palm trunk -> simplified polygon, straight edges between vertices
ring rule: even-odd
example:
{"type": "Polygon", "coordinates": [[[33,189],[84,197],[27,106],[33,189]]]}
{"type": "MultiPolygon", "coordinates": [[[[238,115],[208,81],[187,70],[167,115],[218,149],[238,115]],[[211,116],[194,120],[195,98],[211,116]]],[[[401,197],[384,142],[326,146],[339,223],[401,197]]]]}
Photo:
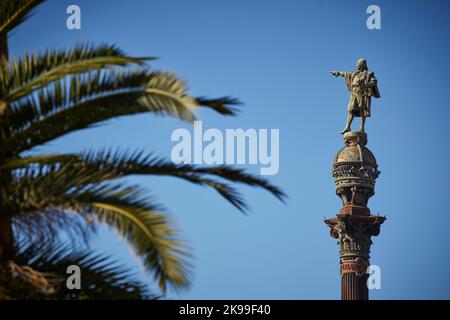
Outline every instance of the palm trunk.
{"type": "Polygon", "coordinates": [[[3,263],[14,258],[14,241],[13,237],[12,218],[9,214],[6,216],[0,216],[0,254],[0,262],[3,263]]]}
{"type": "MultiPolygon", "coordinates": [[[[9,215],[5,215],[5,212],[0,212],[0,262],[4,262],[10,260],[14,257],[14,243],[12,223],[12,217],[9,215]]],[[[4,33],[0,35],[0,64],[4,64],[8,63],[8,48],[7,35],[8,34],[4,33]]],[[[7,108],[7,104],[0,99],[0,117],[6,112],[7,108]]],[[[11,179],[10,173],[5,175],[0,175],[0,183],[6,183],[6,181],[4,180],[11,179]]],[[[1,88],[1,95],[5,95],[5,88],[1,88]]]]}
{"type": "MultiPolygon", "coordinates": [[[[1,35],[0,33],[0,63],[1,65],[9,63],[8,62],[9,55],[8,46],[7,35],[6,33],[2,33],[1,35]]],[[[0,94],[1,94],[0,99],[0,116],[1,116],[6,112],[7,108],[6,102],[2,101],[1,95],[2,97],[6,92],[5,93],[5,88],[0,88],[2,92],[0,94]]]]}
{"type": "Polygon", "coordinates": [[[6,35],[5,33],[0,35],[0,61],[5,62],[3,61],[8,61],[8,50],[7,33],[6,35]]]}

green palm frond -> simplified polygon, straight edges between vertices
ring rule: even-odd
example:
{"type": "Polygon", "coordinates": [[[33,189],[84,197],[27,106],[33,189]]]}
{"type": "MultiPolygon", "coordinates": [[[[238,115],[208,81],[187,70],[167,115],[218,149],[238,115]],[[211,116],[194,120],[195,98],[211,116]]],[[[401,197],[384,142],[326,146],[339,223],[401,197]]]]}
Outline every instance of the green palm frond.
{"type": "Polygon", "coordinates": [[[14,263],[20,266],[26,266],[45,278],[47,284],[51,286],[51,290],[46,289],[41,282],[35,283],[25,283],[35,280],[16,274],[11,277],[12,282],[0,284],[3,289],[8,289],[9,294],[16,299],[68,299],[72,300],[89,299],[155,299],[159,297],[152,293],[148,285],[139,280],[137,274],[128,271],[126,267],[104,254],[88,252],[86,248],[76,248],[66,243],[60,243],[58,248],[50,248],[39,243],[32,244],[24,243],[18,243],[14,263]],[[69,265],[75,265],[79,267],[81,272],[81,289],[77,290],[68,289],[66,283],[68,275],[66,271],[69,265]],[[19,280],[22,280],[22,287],[19,280]]]}
{"type": "MultiPolygon", "coordinates": [[[[148,72],[145,70],[136,70],[132,71],[120,70],[110,70],[108,71],[94,71],[86,74],[76,75],[53,82],[52,84],[42,89],[34,91],[34,94],[11,104],[11,111],[6,115],[5,124],[9,127],[12,133],[18,133],[29,127],[33,124],[41,122],[51,117],[73,109],[76,111],[78,106],[85,106],[88,102],[95,103],[100,98],[114,94],[120,96],[124,93],[142,93],[145,89],[145,85],[148,78],[148,72]]],[[[118,110],[122,112],[134,112],[130,105],[130,110],[118,110]]],[[[95,110],[89,109],[88,113],[95,113],[95,110]]],[[[114,105],[109,108],[114,110],[114,105]]],[[[142,106],[139,110],[145,110],[142,106]]]]}
{"type": "Polygon", "coordinates": [[[154,58],[137,58],[128,56],[120,49],[114,45],[107,45],[105,44],[96,46],[88,44],[80,44],[71,49],[67,50],[49,51],[38,55],[29,53],[17,60],[11,60],[6,68],[2,68],[0,75],[0,80],[8,90],[8,94],[1,98],[3,101],[10,102],[20,99],[30,94],[35,90],[42,88],[54,81],[63,79],[65,76],[83,73],[94,70],[103,70],[115,66],[119,66],[123,67],[132,64],[143,65],[145,61],[154,58]]]}
{"type": "Polygon", "coordinates": [[[7,0],[0,2],[0,34],[9,32],[10,31],[21,23],[25,19],[28,17],[32,9],[43,2],[44,0],[7,0]]]}
{"type": "MultiPolygon", "coordinates": [[[[112,118],[120,116],[146,112],[157,114],[174,116],[182,120],[192,121],[195,117],[194,112],[198,106],[196,100],[190,96],[183,82],[171,73],[140,70],[129,71],[111,70],[107,72],[93,72],[88,74],[72,76],[68,85],[66,81],[62,80],[28,98],[15,103],[11,104],[11,111],[0,120],[0,132],[3,136],[4,142],[1,153],[6,154],[10,153],[17,154],[76,130],[83,129],[112,118]]],[[[235,101],[231,99],[224,99],[220,101],[208,100],[214,102],[214,109],[220,109],[223,114],[235,101]]]]}
{"type": "Polygon", "coordinates": [[[183,84],[171,74],[141,70],[128,71],[116,70],[105,71],[73,76],[69,80],[63,79],[27,98],[11,104],[11,112],[4,118],[4,122],[0,126],[11,138],[5,139],[3,152],[11,148],[13,153],[18,153],[32,147],[59,137],[67,133],[88,127],[94,124],[119,116],[147,112],[152,112],[158,114],[170,114],[185,119],[192,119],[195,105],[184,90],[183,84]]]}
{"type": "MultiPolygon", "coordinates": [[[[136,252],[143,261],[145,266],[154,272],[155,279],[164,293],[169,286],[174,289],[185,288],[189,286],[190,282],[190,269],[191,265],[188,261],[189,256],[187,252],[184,244],[176,240],[177,232],[168,227],[168,223],[166,215],[162,214],[160,210],[149,207],[147,204],[131,200],[137,196],[131,190],[121,190],[112,195],[96,202],[92,202],[92,207],[98,210],[96,217],[102,222],[104,222],[120,232],[122,237],[132,244],[136,252]]],[[[92,201],[96,201],[93,197],[92,201]]]]}
{"type": "MultiPolygon", "coordinates": [[[[56,167],[48,167],[37,170],[29,169],[22,170],[15,175],[14,189],[0,187],[3,209],[8,212],[16,212],[15,219],[27,218],[28,213],[42,212],[45,216],[51,209],[68,213],[76,213],[88,221],[94,218],[107,224],[118,231],[120,235],[130,243],[147,268],[152,271],[162,290],[166,290],[169,285],[174,289],[186,287],[189,283],[190,268],[189,255],[183,245],[178,240],[178,233],[172,227],[166,216],[158,206],[154,204],[151,198],[143,197],[138,188],[131,186],[123,186],[118,184],[98,183],[108,174],[91,169],[81,170],[69,165],[56,167]]],[[[68,224],[65,229],[72,228],[68,224]]]]}
{"type": "Polygon", "coordinates": [[[237,115],[238,109],[233,106],[241,105],[241,103],[238,99],[228,96],[212,99],[204,97],[199,97],[195,98],[196,103],[201,106],[212,109],[218,113],[227,116],[232,116],[237,115]]]}
{"type": "Polygon", "coordinates": [[[14,214],[12,218],[12,224],[15,231],[14,236],[15,240],[20,239],[24,242],[31,244],[36,243],[45,244],[49,248],[58,248],[60,238],[63,237],[70,240],[75,245],[83,245],[88,244],[92,237],[97,232],[98,225],[93,222],[88,213],[81,209],[73,209],[71,204],[62,205],[60,200],[57,208],[52,207],[52,200],[43,202],[40,206],[45,208],[42,210],[23,210],[22,212],[14,214]]]}
{"type": "Polygon", "coordinates": [[[91,151],[80,154],[53,155],[43,156],[33,156],[7,161],[0,168],[0,170],[6,170],[26,168],[32,165],[37,165],[41,166],[50,165],[59,165],[72,166],[81,173],[84,170],[93,170],[97,175],[98,182],[135,174],[144,175],[174,176],[196,184],[210,186],[218,192],[241,211],[245,211],[247,207],[241,195],[232,187],[224,183],[216,180],[217,178],[227,180],[234,183],[241,183],[246,185],[260,187],[268,191],[281,200],[284,200],[285,194],[278,188],[270,184],[265,180],[253,175],[251,175],[242,170],[225,166],[199,167],[194,165],[182,164],[176,164],[145,153],[141,151],[130,152],[126,150],[107,150],[98,152],[91,151]]]}
{"type": "Polygon", "coordinates": [[[33,165],[37,164],[41,166],[46,165],[54,165],[70,161],[74,161],[78,159],[78,155],[68,154],[45,154],[41,155],[36,155],[23,157],[19,156],[11,157],[5,160],[0,166],[0,172],[10,172],[11,170],[22,169],[26,168],[33,165]]]}

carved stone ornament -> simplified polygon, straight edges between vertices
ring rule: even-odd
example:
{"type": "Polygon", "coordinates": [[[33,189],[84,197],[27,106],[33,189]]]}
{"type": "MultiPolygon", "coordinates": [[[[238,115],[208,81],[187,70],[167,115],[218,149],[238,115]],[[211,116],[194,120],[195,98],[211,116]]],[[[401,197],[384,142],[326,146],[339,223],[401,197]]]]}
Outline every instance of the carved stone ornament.
{"type": "Polygon", "coordinates": [[[371,236],[377,236],[380,232],[380,225],[384,222],[386,218],[381,216],[363,216],[341,215],[337,215],[337,217],[325,220],[325,222],[330,228],[330,235],[334,238],[338,239],[338,243],[340,248],[340,257],[345,260],[359,258],[366,260],[370,259],[371,236]]]}
{"type": "Polygon", "coordinates": [[[369,198],[374,195],[375,183],[380,173],[374,156],[370,150],[365,146],[367,142],[367,134],[360,132],[347,132],[344,136],[346,146],[339,151],[336,156],[333,165],[332,176],[335,182],[336,188],[336,193],[342,200],[343,206],[352,205],[362,206],[366,207],[368,203],[369,198]]]}

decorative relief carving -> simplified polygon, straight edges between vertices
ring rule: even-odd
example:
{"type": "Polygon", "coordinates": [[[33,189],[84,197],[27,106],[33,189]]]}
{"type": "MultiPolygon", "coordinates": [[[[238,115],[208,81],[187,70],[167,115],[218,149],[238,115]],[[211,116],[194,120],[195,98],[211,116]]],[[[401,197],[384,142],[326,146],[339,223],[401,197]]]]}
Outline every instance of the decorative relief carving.
{"type": "Polygon", "coordinates": [[[346,216],[348,215],[338,216],[339,217],[326,220],[325,221],[330,228],[330,235],[334,238],[338,239],[338,243],[340,248],[340,255],[342,259],[352,258],[351,259],[359,258],[368,260],[370,256],[370,248],[372,243],[371,238],[373,236],[377,236],[380,231],[380,226],[384,221],[386,217],[376,216],[346,216]]]}
{"type": "Polygon", "coordinates": [[[367,270],[369,266],[369,261],[364,259],[358,258],[354,259],[348,260],[341,260],[341,264],[340,269],[341,276],[347,273],[356,273],[357,276],[361,276],[365,274],[367,274],[367,270]]]}
{"type": "Polygon", "coordinates": [[[344,206],[351,205],[367,206],[369,198],[374,195],[375,183],[380,173],[375,158],[369,149],[364,146],[367,140],[367,136],[361,133],[351,132],[346,138],[346,147],[342,148],[338,153],[333,164],[332,176],[335,182],[336,188],[336,193],[341,199],[344,206]]]}

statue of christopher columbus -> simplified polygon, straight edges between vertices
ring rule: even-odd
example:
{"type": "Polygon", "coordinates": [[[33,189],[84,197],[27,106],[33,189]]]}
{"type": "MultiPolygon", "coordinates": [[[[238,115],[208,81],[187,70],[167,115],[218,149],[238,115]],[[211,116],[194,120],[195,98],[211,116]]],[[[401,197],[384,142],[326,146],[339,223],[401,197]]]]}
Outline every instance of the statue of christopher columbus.
{"type": "Polygon", "coordinates": [[[330,73],[336,77],[343,76],[345,80],[347,87],[351,94],[349,103],[348,104],[348,113],[347,122],[345,127],[341,134],[351,131],[350,127],[354,117],[360,117],[360,132],[364,132],[365,119],[371,115],[371,97],[380,98],[380,94],[377,85],[377,79],[372,71],[368,70],[366,60],[362,58],[357,61],[357,71],[351,72],[346,72],[334,71],[330,73]]]}

